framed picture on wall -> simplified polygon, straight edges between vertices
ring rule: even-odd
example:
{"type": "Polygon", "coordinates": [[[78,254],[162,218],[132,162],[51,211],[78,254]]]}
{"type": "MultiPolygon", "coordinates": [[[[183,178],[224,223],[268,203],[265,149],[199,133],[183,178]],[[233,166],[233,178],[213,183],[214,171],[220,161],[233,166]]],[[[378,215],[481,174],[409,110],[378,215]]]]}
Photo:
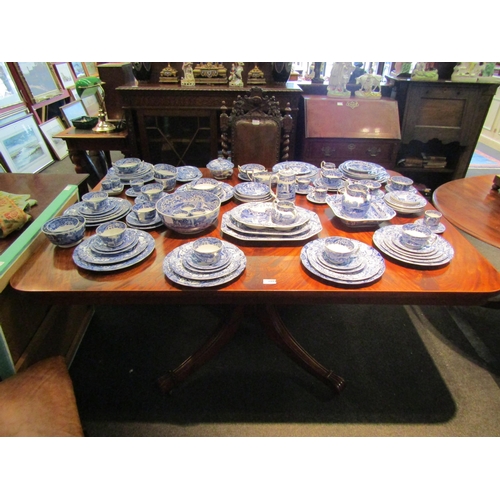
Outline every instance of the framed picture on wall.
{"type": "Polygon", "coordinates": [[[65,127],[62,121],[59,117],[55,117],[39,125],[41,131],[47,141],[53,152],[58,160],[62,160],[64,158],[69,154],[66,142],[65,140],[59,138],[55,138],[54,135],[64,131],[65,127]]]}
{"type": "Polygon", "coordinates": [[[71,120],[78,118],[82,116],[87,116],[87,112],[81,100],[79,100],[60,107],[60,109],[66,123],[67,127],[72,127],[73,125],[71,120]]]}
{"type": "Polygon", "coordinates": [[[4,108],[18,104],[23,103],[23,99],[13,79],[9,69],[5,62],[0,62],[0,108],[4,108]]]}
{"type": "Polygon", "coordinates": [[[48,99],[55,97],[64,93],[53,70],[51,65],[45,62],[19,62],[14,64],[16,64],[25,85],[26,90],[29,94],[34,105],[48,99]]]}
{"type": "Polygon", "coordinates": [[[36,173],[53,163],[53,158],[43,138],[32,113],[24,118],[0,128],[0,154],[2,158],[2,163],[13,173],[36,173]]]}
{"type": "Polygon", "coordinates": [[[75,75],[77,79],[81,78],[86,76],[85,70],[82,62],[71,62],[71,65],[73,69],[75,75]]]}
{"type": "Polygon", "coordinates": [[[73,74],[70,68],[69,63],[65,62],[61,63],[55,63],[54,66],[59,76],[61,82],[64,88],[69,89],[75,87],[75,82],[73,74]]]}
{"type": "Polygon", "coordinates": [[[95,62],[84,62],[83,65],[84,65],[87,76],[98,76],[98,72],[97,65],[95,62]]]}

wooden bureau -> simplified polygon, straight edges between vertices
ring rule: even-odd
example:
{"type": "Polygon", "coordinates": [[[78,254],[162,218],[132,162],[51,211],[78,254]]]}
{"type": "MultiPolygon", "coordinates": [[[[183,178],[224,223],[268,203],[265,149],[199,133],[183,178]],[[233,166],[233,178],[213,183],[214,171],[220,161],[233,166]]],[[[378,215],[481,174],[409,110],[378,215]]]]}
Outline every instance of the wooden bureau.
{"type": "Polygon", "coordinates": [[[387,168],[395,168],[401,137],[397,101],[390,99],[361,99],[355,98],[341,99],[325,96],[312,95],[303,97],[304,131],[301,152],[302,160],[319,166],[323,160],[339,164],[347,160],[357,160],[370,161],[381,165],[387,168]]]}

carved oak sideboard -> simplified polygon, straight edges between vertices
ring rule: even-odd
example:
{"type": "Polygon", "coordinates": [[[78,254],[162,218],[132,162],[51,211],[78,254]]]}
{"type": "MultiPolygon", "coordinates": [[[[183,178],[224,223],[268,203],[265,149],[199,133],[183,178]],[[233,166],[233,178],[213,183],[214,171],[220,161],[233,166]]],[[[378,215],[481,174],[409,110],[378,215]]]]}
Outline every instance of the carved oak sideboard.
{"type": "MultiPolygon", "coordinates": [[[[250,91],[250,87],[210,86],[183,87],[179,84],[168,85],[156,83],[141,83],[137,85],[120,86],[115,89],[120,95],[126,118],[129,138],[129,154],[151,163],[169,163],[177,166],[184,165],[204,166],[211,160],[218,157],[220,146],[220,136],[219,117],[223,101],[229,110],[238,95],[245,95],[250,91]]],[[[266,95],[274,95],[283,112],[289,102],[294,125],[290,137],[290,158],[295,158],[296,126],[300,99],[302,92],[299,86],[291,82],[285,85],[267,85],[262,89],[266,95]]]]}

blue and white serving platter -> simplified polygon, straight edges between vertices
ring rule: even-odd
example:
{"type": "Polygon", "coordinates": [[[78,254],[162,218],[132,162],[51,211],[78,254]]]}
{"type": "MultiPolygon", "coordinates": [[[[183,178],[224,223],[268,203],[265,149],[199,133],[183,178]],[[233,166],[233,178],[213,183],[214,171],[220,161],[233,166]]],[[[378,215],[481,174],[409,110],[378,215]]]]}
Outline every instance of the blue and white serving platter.
{"type": "Polygon", "coordinates": [[[382,252],[391,257],[402,262],[418,266],[431,267],[440,266],[449,263],[454,256],[454,250],[451,244],[439,235],[435,234],[429,244],[418,250],[409,249],[401,242],[402,230],[402,225],[390,225],[378,229],[373,236],[373,242],[382,252]]]}
{"type": "MultiPolygon", "coordinates": [[[[155,249],[155,240],[147,233],[140,230],[138,246],[140,241],[146,241],[146,246],[141,252],[123,261],[116,259],[106,263],[98,264],[84,260],[81,257],[78,250],[79,246],[78,245],[73,253],[73,260],[76,265],[81,268],[87,270],[101,272],[107,272],[125,269],[134,265],[146,259],[155,249]]],[[[88,255],[88,250],[85,250],[85,255],[88,255]]],[[[89,240],[85,240],[83,243],[87,242],[89,240]]]]}
{"type": "Polygon", "coordinates": [[[227,212],[233,219],[250,228],[255,229],[271,229],[286,232],[303,225],[313,216],[314,212],[300,207],[296,207],[297,211],[297,219],[292,223],[284,225],[274,223],[271,219],[271,212],[273,207],[273,203],[267,202],[249,202],[236,207],[227,212]]]}
{"type": "Polygon", "coordinates": [[[313,274],[327,281],[345,285],[356,285],[356,286],[369,284],[380,278],[385,271],[385,261],[379,252],[372,247],[361,242],[356,242],[359,246],[356,258],[357,261],[365,262],[354,272],[344,272],[348,270],[339,270],[339,266],[327,266],[322,258],[324,250],[324,239],[318,239],[307,243],[303,248],[300,256],[302,264],[313,274]]]}
{"type": "MultiPolygon", "coordinates": [[[[435,228],[434,229],[430,228],[432,232],[433,232],[436,234],[441,234],[446,230],[446,226],[442,223],[438,223],[440,224],[435,228]]],[[[413,222],[416,224],[423,225],[423,219],[418,219],[413,222]]]]}
{"type": "Polygon", "coordinates": [[[177,182],[191,182],[198,179],[202,177],[202,171],[196,167],[192,166],[181,166],[177,168],[177,182]]]}
{"type": "Polygon", "coordinates": [[[221,228],[222,232],[237,239],[244,241],[259,241],[263,242],[284,241],[302,241],[310,238],[316,235],[322,231],[322,227],[321,222],[317,214],[313,213],[309,220],[305,224],[298,232],[275,231],[274,233],[270,233],[263,230],[254,230],[246,228],[236,227],[234,225],[237,221],[232,220],[229,212],[222,215],[221,228]]]}
{"type": "Polygon", "coordinates": [[[180,246],[173,250],[166,256],[163,262],[163,271],[166,277],[175,283],[186,286],[198,288],[218,286],[230,282],[241,274],[246,269],[246,257],[242,251],[237,247],[228,242],[223,242],[224,249],[230,253],[230,265],[222,271],[217,271],[213,273],[198,273],[189,271],[183,264],[183,260],[188,253],[192,251],[193,241],[180,246]],[[176,270],[181,273],[180,275],[176,270]]]}
{"type": "Polygon", "coordinates": [[[388,221],[396,216],[396,211],[390,207],[382,200],[376,200],[372,202],[366,214],[361,218],[354,218],[346,214],[342,206],[342,195],[327,195],[327,203],[337,218],[338,217],[345,224],[352,227],[361,227],[377,225],[382,222],[388,221]]]}
{"type": "Polygon", "coordinates": [[[147,230],[154,229],[163,225],[163,221],[157,213],[152,221],[144,222],[140,221],[132,210],[126,217],[125,222],[131,227],[137,229],[147,230]]]}
{"type": "Polygon", "coordinates": [[[107,245],[102,241],[100,237],[90,237],[91,241],[90,245],[92,250],[100,254],[107,255],[118,253],[125,251],[130,249],[137,244],[139,232],[127,229],[124,234],[123,241],[119,245],[115,247],[111,247],[107,245]]]}
{"type": "Polygon", "coordinates": [[[97,216],[84,215],[82,214],[81,210],[83,206],[83,202],[79,202],[71,206],[65,210],[64,215],[83,215],[85,219],[86,223],[86,227],[95,227],[103,223],[108,221],[121,219],[123,217],[131,210],[132,206],[128,200],[120,198],[113,198],[108,200],[114,205],[112,209],[104,214],[97,216]]]}

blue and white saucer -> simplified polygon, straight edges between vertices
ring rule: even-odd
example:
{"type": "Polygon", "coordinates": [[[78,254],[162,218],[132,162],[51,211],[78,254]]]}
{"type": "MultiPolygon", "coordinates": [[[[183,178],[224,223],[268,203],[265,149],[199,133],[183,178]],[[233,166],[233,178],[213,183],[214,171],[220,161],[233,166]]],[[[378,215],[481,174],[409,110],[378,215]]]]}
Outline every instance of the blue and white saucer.
{"type": "Polygon", "coordinates": [[[100,254],[109,255],[123,252],[128,250],[132,248],[138,241],[138,235],[137,231],[127,229],[124,234],[123,240],[119,245],[115,247],[111,247],[107,245],[102,241],[100,237],[92,238],[90,245],[92,249],[100,254]]]}
{"type": "Polygon", "coordinates": [[[127,216],[125,221],[132,228],[145,230],[154,229],[163,225],[163,221],[157,213],[152,221],[143,222],[138,219],[135,213],[132,210],[127,216]]]}
{"type": "MultiPolygon", "coordinates": [[[[439,234],[443,233],[446,229],[445,225],[443,223],[439,223],[439,224],[436,229],[432,229],[430,230],[436,234],[439,234]]],[[[416,221],[415,219],[415,224],[423,225],[423,219],[417,219],[416,221]]]]}
{"type": "Polygon", "coordinates": [[[141,192],[137,192],[131,187],[132,188],[128,188],[125,193],[126,195],[127,196],[135,198],[141,194],[141,192]]]}

